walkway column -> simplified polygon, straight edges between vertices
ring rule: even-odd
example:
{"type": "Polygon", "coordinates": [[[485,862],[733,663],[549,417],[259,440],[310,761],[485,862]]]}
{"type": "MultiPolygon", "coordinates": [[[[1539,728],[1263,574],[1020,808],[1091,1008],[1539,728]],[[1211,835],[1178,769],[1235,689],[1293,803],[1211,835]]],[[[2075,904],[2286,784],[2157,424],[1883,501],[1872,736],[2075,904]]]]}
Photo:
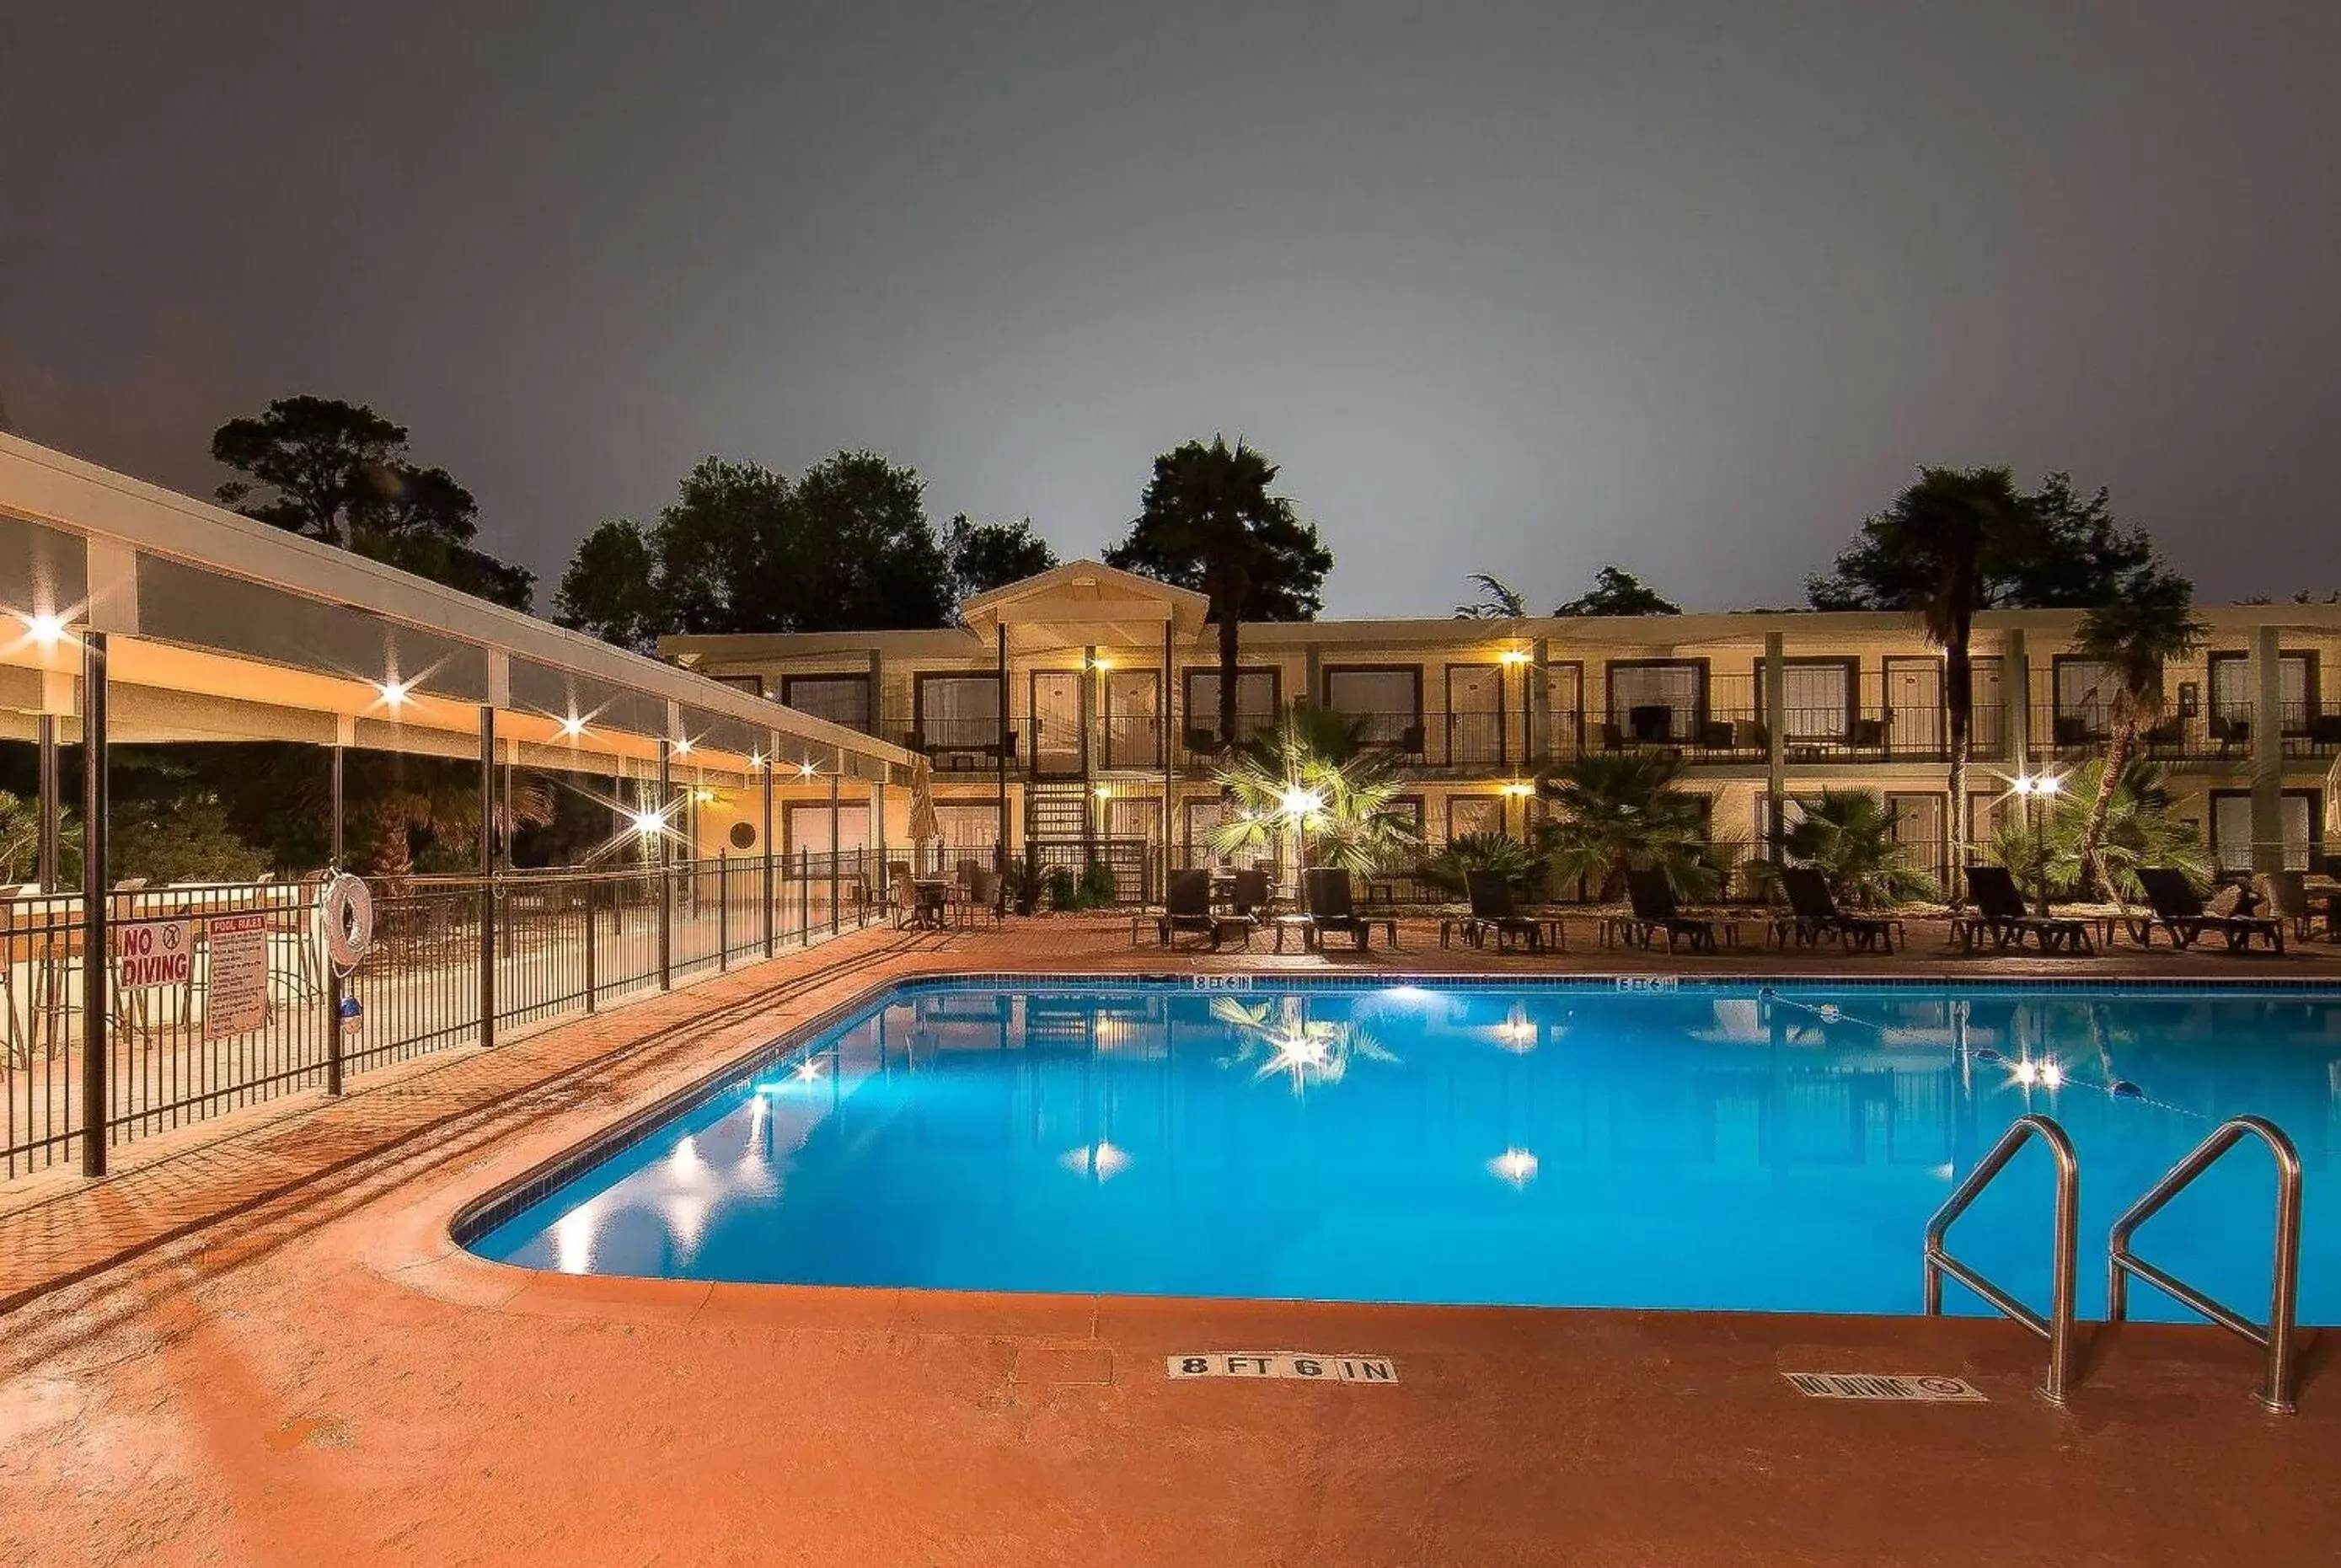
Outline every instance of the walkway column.
{"type": "Polygon", "coordinates": [[[482,819],[479,831],[478,852],[482,882],[479,939],[481,1027],[480,1038],[483,1047],[493,1047],[495,1042],[496,991],[496,919],[494,874],[496,868],[496,740],[493,706],[483,705],[479,716],[479,802],[482,819]]]}
{"type": "Polygon", "coordinates": [[[82,995],[83,1107],[82,1175],[100,1178],[107,1170],[108,1076],[111,961],[107,936],[107,819],[108,814],[107,633],[93,630],[84,633],[81,720],[83,758],[82,995]]]}
{"type": "Polygon", "coordinates": [[[887,787],[887,764],[880,760],[878,777],[871,782],[872,843],[875,846],[872,861],[871,883],[872,893],[879,902],[882,917],[887,908],[888,879],[889,875],[886,832],[887,787]]]}
{"type": "Polygon", "coordinates": [[[1003,620],[996,628],[999,728],[996,764],[997,795],[997,840],[994,869],[1005,877],[1009,840],[1009,819],[1007,791],[1008,767],[1013,732],[1008,676],[1007,627],[1003,620]]]}
{"type": "Polygon", "coordinates": [[[1765,635],[1762,677],[1762,700],[1766,718],[1768,806],[1765,823],[1767,858],[1780,865],[1785,856],[1781,842],[1786,831],[1785,807],[1785,677],[1784,634],[1774,630],[1765,635]]]}
{"type": "Polygon", "coordinates": [[[830,772],[829,806],[831,849],[830,859],[830,929],[833,936],[841,928],[841,878],[842,846],[840,798],[844,755],[841,747],[838,751],[830,772]]]}
{"type": "Polygon", "coordinates": [[[344,856],[345,774],[345,749],[338,740],[331,749],[329,804],[328,867],[337,871],[343,867],[344,856]]]}
{"type": "Polygon", "coordinates": [[[661,989],[672,988],[672,881],[669,872],[670,830],[668,817],[672,805],[671,739],[662,739],[658,742],[656,793],[656,852],[654,865],[658,901],[658,966],[661,989]]]}
{"type": "Polygon", "coordinates": [[[1171,623],[1166,620],[1163,628],[1161,670],[1158,684],[1159,732],[1162,771],[1161,878],[1154,896],[1159,898],[1167,886],[1171,866],[1175,788],[1172,684],[1176,675],[1173,667],[1173,634],[1171,623]]]}
{"type": "Polygon", "coordinates": [[[2008,756],[2015,776],[2021,779],[2031,775],[2031,706],[2028,655],[2026,636],[2021,629],[2010,629],[2003,638],[2003,700],[2002,730],[2009,749],[2008,756]]]}
{"type": "Polygon", "coordinates": [[[37,830],[36,877],[41,893],[57,892],[60,871],[60,792],[55,715],[44,710],[37,720],[37,785],[39,817],[37,830]]]}
{"type": "Polygon", "coordinates": [[[2264,624],[2254,628],[2248,657],[2256,701],[2250,729],[2251,763],[2251,866],[2255,871],[2266,872],[2284,868],[2285,845],[2281,807],[2283,774],[2281,686],[2277,626],[2264,624]]]}

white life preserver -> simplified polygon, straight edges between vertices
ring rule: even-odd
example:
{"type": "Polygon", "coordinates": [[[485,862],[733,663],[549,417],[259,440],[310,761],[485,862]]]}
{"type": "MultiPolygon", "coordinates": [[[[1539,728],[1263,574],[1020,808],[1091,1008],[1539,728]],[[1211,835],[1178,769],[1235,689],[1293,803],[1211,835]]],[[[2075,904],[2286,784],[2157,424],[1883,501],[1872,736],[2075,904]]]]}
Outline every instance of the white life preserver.
{"type": "Polygon", "coordinates": [[[319,939],[335,968],[344,974],[354,971],[368,951],[373,938],[374,913],[370,891],[363,878],[344,872],[333,878],[323,888],[316,915],[319,939]]]}

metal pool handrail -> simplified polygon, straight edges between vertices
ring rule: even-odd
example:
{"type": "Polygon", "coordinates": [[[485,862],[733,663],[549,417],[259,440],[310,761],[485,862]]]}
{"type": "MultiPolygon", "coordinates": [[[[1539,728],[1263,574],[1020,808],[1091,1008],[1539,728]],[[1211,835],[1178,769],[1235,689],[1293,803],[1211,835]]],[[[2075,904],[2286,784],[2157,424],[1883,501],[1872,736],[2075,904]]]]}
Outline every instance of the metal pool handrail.
{"type": "Polygon", "coordinates": [[[2117,1219],[2110,1235],[2108,1251],[2108,1318],[2118,1323],[2126,1316],[2128,1275],[2135,1274],[2215,1323],[2267,1351],[2264,1383],[2254,1397],[2272,1414],[2293,1414],[2296,1407],[2291,1396],[2301,1216],[2301,1166],[2296,1147],[2281,1129],[2262,1117],[2246,1115],[2226,1120],[2117,1219]],[[2134,1254],[2129,1244],[2137,1229],[2246,1136],[2256,1136],[2267,1146],[2275,1164],[2277,1181],[2269,1320],[2264,1328],[2134,1254]]]}
{"type": "Polygon", "coordinates": [[[2054,1118],[2029,1113],[2017,1119],[1934,1215],[1926,1227],[1924,1255],[1924,1312],[1929,1316],[1941,1315],[1942,1276],[1948,1273],[1997,1310],[2049,1341],[2047,1374],[2038,1392],[2048,1403],[2063,1406],[2069,1376],[2075,1315],[2078,1207],[2078,1163],[2069,1138],[2054,1118]],[[2037,1136],[2048,1146],[2057,1166],[2052,1296],[2049,1315],[2044,1317],[1948,1254],[1942,1244],[1948,1229],[2006,1166],[2028,1138],[2037,1136]]]}

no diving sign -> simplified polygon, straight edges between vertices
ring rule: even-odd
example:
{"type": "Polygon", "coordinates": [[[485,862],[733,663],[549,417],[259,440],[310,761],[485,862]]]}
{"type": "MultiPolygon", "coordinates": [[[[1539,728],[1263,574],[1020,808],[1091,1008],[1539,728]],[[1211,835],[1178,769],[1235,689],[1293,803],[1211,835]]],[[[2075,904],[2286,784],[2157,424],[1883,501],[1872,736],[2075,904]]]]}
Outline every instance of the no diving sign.
{"type": "Polygon", "coordinates": [[[192,975],[192,954],[188,922],[181,919],[143,922],[127,926],[119,931],[116,986],[125,990],[187,986],[192,975]]]}
{"type": "Polygon", "coordinates": [[[1364,1384],[1395,1384],[1399,1379],[1394,1361],[1385,1357],[1364,1355],[1329,1355],[1285,1351],[1265,1352],[1216,1352],[1169,1356],[1165,1372],[1170,1379],[1220,1378],[1312,1381],[1364,1384]]]}

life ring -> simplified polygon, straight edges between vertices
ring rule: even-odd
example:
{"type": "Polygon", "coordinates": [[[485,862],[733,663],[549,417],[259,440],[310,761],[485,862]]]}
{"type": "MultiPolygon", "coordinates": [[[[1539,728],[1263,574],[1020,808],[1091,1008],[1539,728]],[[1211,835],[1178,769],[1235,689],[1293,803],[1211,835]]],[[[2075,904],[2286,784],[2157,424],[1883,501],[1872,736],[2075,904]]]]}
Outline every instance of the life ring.
{"type": "Polygon", "coordinates": [[[346,974],[355,969],[370,948],[374,931],[374,913],[370,891],[362,878],[343,872],[325,884],[320,898],[316,918],[319,938],[335,968],[346,974]]]}

